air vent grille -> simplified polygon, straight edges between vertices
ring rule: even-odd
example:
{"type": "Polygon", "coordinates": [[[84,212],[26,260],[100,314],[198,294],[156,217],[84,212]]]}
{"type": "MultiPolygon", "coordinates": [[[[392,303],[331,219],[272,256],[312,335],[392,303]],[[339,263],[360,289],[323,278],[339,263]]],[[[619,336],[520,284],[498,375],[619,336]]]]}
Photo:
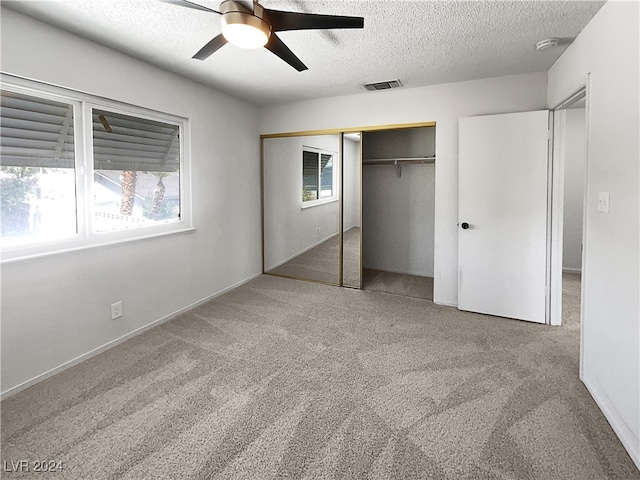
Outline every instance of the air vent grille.
{"type": "Polygon", "coordinates": [[[381,82],[366,84],[363,85],[365,89],[370,91],[379,90],[383,90],[402,87],[401,81],[397,79],[393,80],[381,82]]]}

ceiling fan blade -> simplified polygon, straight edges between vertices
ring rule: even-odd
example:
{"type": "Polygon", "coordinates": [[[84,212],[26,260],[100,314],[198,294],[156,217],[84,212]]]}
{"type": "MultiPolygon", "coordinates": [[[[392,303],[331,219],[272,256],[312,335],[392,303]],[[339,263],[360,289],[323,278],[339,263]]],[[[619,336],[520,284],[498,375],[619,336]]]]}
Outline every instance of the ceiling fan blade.
{"type": "Polygon", "coordinates": [[[272,33],[268,42],[264,47],[269,50],[300,72],[308,69],[308,67],[302,63],[298,57],[289,49],[275,33],[272,33]]]}
{"type": "Polygon", "coordinates": [[[214,13],[221,14],[221,12],[212,9],[187,0],[158,0],[162,2],[175,5],[194,9],[214,13]]]}
{"type": "Polygon", "coordinates": [[[226,39],[221,33],[215,37],[197,52],[192,58],[202,60],[204,60],[223,46],[227,43],[226,39]]]}
{"type": "Polygon", "coordinates": [[[274,31],[300,30],[311,29],[357,28],[364,28],[364,17],[358,17],[312,14],[264,9],[264,15],[272,27],[274,31]]]}

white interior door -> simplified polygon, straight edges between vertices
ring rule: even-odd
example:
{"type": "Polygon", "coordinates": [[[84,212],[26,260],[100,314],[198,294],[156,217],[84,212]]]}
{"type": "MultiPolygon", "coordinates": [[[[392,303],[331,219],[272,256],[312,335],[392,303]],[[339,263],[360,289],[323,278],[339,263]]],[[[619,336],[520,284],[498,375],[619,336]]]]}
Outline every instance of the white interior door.
{"type": "Polygon", "coordinates": [[[529,321],[544,323],[546,315],[547,203],[549,111],[540,111],[461,118],[459,124],[459,254],[458,309],[529,321]]]}

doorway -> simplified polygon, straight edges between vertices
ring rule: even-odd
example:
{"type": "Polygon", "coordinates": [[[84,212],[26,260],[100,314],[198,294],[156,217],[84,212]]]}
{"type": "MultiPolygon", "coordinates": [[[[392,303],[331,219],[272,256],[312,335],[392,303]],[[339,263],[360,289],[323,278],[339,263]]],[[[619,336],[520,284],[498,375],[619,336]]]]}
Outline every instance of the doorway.
{"type": "Polygon", "coordinates": [[[551,255],[551,325],[560,325],[573,330],[579,330],[581,322],[582,288],[582,269],[584,253],[584,229],[587,151],[587,126],[586,87],[582,87],[554,109],[553,176],[551,255]]]}

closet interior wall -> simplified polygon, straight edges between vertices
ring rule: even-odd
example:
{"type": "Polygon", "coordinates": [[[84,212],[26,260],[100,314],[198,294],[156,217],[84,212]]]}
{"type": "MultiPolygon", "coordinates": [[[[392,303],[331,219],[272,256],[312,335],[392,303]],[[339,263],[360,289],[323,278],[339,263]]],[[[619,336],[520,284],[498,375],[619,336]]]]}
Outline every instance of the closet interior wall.
{"type": "Polygon", "coordinates": [[[435,163],[400,166],[400,178],[395,165],[367,165],[372,160],[435,157],[435,127],[425,127],[364,132],[362,140],[363,157],[362,200],[363,267],[367,269],[433,278],[434,266],[435,163]]]}

